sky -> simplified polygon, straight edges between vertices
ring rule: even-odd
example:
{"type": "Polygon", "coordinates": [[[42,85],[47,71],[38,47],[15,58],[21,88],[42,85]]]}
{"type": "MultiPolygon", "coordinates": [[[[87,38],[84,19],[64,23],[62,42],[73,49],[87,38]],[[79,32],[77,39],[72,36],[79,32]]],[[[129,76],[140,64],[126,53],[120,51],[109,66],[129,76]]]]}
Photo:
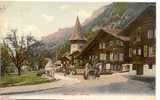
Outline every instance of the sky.
{"type": "Polygon", "coordinates": [[[70,2],[0,2],[0,31],[1,37],[3,37],[10,32],[11,29],[17,29],[19,35],[24,35],[32,33],[32,35],[39,39],[44,36],[46,36],[57,31],[58,29],[66,27],[70,27],[74,25],[75,23],[76,17],[79,16],[80,22],[83,23],[83,22],[86,18],[90,17],[93,12],[94,11],[103,6],[109,4],[108,2],[104,3],[94,3],[70,2]]]}

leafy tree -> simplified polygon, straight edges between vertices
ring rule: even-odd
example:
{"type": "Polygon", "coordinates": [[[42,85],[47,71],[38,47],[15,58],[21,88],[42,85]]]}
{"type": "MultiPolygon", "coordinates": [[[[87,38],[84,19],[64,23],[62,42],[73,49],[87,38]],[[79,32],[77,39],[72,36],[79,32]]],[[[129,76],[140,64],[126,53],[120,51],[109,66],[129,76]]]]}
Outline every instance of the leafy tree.
{"type": "Polygon", "coordinates": [[[43,51],[42,51],[42,47],[44,44],[34,38],[33,36],[29,35],[26,37],[27,42],[28,41],[27,45],[26,58],[28,66],[30,66],[32,70],[35,70],[35,65],[38,65],[41,58],[42,52],[45,52],[43,51]]]}
{"type": "Polygon", "coordinates": [[[69,41],[65,41],[64,44],[56,48],[57,59],[58,58],[59,58],[67,52],[69,52],[70,48],[69,41]]]}
{"type": "Polygon", "coordinates": [[[33,40],[31,38],[27,39],[29,38],[25,39],[22,35],[20,38],[21,39],[18,39],[17,32],[17,30],[11,30],[11,33],[13,34],[9,34],[6,38],[8,44],[7,45],[10,57],[12,62],[16,67],[18,71],[18,75],[21,75],[21,68],[23,65],[27,63],[27,61],[28,55],[27,55],[29,50],[29,46],[32,44],[33,40]]]}
{"type": "Polygon", "coordinates": [[[4,76],[5,75],[7,71],[7,67],[9,67],[11,62],[10,56],[8,50],[8,48],[5,42],[3,42],[3,44],[1,46],[1,68],[0,72],[1,76],[4,76]]]}

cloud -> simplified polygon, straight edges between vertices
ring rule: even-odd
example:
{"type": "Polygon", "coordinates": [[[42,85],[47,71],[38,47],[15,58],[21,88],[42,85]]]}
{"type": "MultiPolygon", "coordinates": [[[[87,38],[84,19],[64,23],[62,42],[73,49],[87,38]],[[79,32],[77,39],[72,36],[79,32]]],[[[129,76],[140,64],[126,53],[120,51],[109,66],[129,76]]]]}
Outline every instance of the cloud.
{"type": "Polygon", "coordinates": [[[42,16],[45,20],[46,21],[49,23],[53,22],[54,18],[54,16],[50,16],[50,15],[43,14],[42,16]]]}
{"type": "Polygon", "coordinates": [[[28,24],[30,25],[25,25],[22,30],[21,32],[26,35],[31,33],[32,35],[38,39],[42,38],[41,37],[42,35],[43,37],[43,35],[40,30],[38,26],[33,24],[28,24]]]}
{"type": "Polygon", "coordinates": [[[36,33],[40,33],[40,32],[39,28],[35,25],[33,24],[28,25],[24,26],[23,30],[21,31],[26,32],[34,32],[36,35],[36,33]]]}
{"type": "Polygon", "coordinates": [[[67,5],[63,5],[59,8],[63,11],[70,9],[71,8],[67,5]]]}
{"type": "Polygon", "coordinates": [[[84,10],[80,10],[78,13],[78,16],[80,16],[84,18],[87,18],[91,16],[91,13],[84,10]]]}

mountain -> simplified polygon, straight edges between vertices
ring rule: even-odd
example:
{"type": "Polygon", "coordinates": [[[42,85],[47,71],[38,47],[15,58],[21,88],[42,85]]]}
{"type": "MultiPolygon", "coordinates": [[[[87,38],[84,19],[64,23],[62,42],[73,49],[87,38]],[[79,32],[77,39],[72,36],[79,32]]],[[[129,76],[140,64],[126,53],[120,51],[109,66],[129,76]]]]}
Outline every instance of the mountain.
{"type": "Polygon", "coordinates": [[[53,48],[60,45],[64,43],[64,41],[68,38],[70,34],[68,33],[72,33],[73,28],[72,27],[70,28],[66,28],[60,29],[56,32],[55,33],[51,33],[51,34],[47,36],[42,38],[41,42],[45,44],[47,46],[45,47],[49,49],[53,49],[53,48]]]}
{"type": "MultiPolygon", "coordinates": [[[[127,26],[133,19],[141,13],[144,9],[150,5],[155,5],[155,3],[126,3],[120,2],[122,3],[112,3],[108,5],[102,7],[93,12],[92,16],[86,19],[82,25],[82,29],[83,33],[85,33],[94,29],[98,27],[104,27],[108,24],[112,22],[113,23],[115,23],[117,27],[123,28],[127,26]],[[114,19],[117,18],[118,20],[114,19]],[[116,22],[113,21],[117,20],[116,21],[116,22]]],[[[60,29],[56,32],[51,34],[50,35],[43,38],[42,37],[42,41],[45,45],[46,43],[47,48],[52,48],[52,49],[60,45],[63,45],[65,41],[67,41],[71,33],[72,33],[73,27],[69,27],[71,28],[64,28],[60,29]]]]}

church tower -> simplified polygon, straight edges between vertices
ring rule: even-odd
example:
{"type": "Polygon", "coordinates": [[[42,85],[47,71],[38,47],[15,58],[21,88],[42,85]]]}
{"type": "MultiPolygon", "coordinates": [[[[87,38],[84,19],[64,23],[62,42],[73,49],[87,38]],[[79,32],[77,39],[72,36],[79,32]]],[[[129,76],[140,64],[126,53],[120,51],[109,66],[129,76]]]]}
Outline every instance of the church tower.
{"type": "Polygon", "coordinates": [[[87,41],[87,40],[83,34],[82,35],[81,27],[78,16],[77,17],[73,32],[70,37],[69,39],[70,43],[70,54],[71,54],[77,51],[81,52],[81,51],[86,43],[87,41]]]}

